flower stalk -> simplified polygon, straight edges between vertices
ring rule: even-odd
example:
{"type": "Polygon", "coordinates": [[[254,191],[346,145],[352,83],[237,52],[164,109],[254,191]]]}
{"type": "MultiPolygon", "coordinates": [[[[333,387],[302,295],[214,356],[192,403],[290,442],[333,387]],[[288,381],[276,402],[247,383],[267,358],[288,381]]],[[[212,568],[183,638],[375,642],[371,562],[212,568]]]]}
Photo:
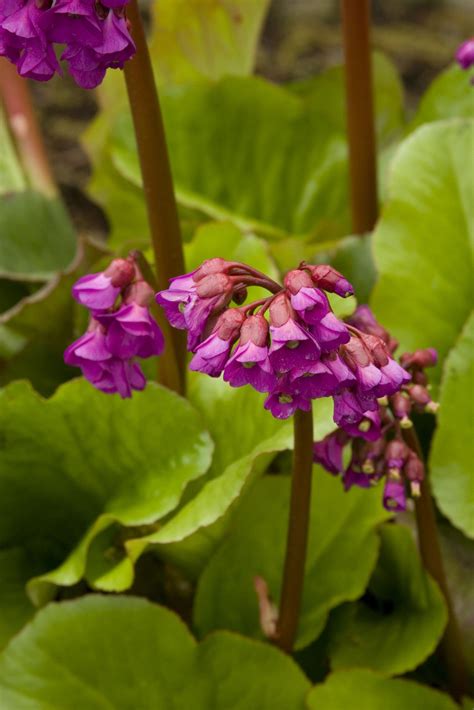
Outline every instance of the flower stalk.
{"type": "MultiPolygon", "coordinates": [[[[456,700],[460,700],[467,692],[468,684],[467,669],[463,651],[463,643],[458,622],[455,615],[452,601],[446,578],[436,523],[436,517],[429,478],[425,477],[421,484],[420,496],[415,500],[415,511],[419,548],[424,567],[437,582],[443,594],[448,611],[448,622],[439,649],[442,658],[446,669],[451,693],[456,700]]],[[[404,438],[409,447],[423,460],[423,453],[415,429],[411,428],[403,431],[404,438]]]]}
{"type": "Polygon", "coordinates": [[[298,409],[294,415],[294,449],[291,494],[286,552],[275,641],[276,645],[288,654],[292,652],[297,632],[303,589],[310,516],[313,451],[313,423],[312,410],[305,412],[298,409]]]}
{"type": "Polygon", "coordinates": [[[370,41],[370,0],[342,0],[341,4],[345,62],[345,79],[347,111],[347,132],[349,148],[351,205],[353,230],[358,235],[372,230],[377,218],[376,142],[375,138],[370,41]]]}
{"type": "MultiPolygon", "coordinates": [[[[135,56],[125,64],[124,73],[135,132],[141,169],[158,285],[160,289],[167,289],[169,279],[184,273],[184,259],[177,208],[162,116],[144,29],[139,10],[137,0],[132,0],[127,7],[127,14],[131,24],[132,35],[137,49],[135,56]]],[[[160,325],[164,331],[167,346],[159,363],[159,378],[162,383],[182,394],[185,388],[185,342],[183,334],[169,327],[164,317],[160,315],[160,325]]]]}

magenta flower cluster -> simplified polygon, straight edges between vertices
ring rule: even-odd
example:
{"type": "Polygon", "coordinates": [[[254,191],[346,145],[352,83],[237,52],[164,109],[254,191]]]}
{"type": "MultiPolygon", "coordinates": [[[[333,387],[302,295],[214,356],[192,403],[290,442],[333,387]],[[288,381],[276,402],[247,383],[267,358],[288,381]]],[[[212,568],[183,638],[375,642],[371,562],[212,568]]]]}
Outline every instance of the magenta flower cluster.
{"type": "Polygon", "coordinates": [[[334,397],[334,421],[350,435],[356,434],[372,441],[380,435],[380,423],[377,398],[396,393],[410,375],[391,357],[389,349],[381,339],[361,332],[337,318],[331,308],[326,292],[345,297],[353,293],[352,286],[342,275],[329,266],[304,264],[286,274],[283,287],[247,265],[212,258],[195,271],[172,280],[168,289],[157,294],[157,301],[164,309],[171,325],[188,331],[188,349],[194,354],[189,367],[214,377],[221,375],[231,386],[238,387],[248,384],[258,391],[268,393],[264,405],[276,418],[285,419],[298,409],[309,411],[312,399],[330,396],[334,397]],[[238,304],[245,299],[247,286],[265,287],[272,295],[244,306],[228,308],[232,300],[238,304]]]}
{"type": "Polygon", "coordinates": [[[76,301],[91,311],[87,332],[66,349],[64,357],[66,364],[81,368],[84,377],[96,388],[107,393],[117,393],[124,398],[130,397],[133,390],[143,390],[146,384],[146,379],[136,358],[148,358],[155,355],[160,355],[164,347],[164,340],[161,330],[149,312],[149,304],[153,301],[154,291],[144,279],[133,257],[125,259],[115,259],[104,272],[84,276],[75,283],[72,294],[76,301]]]}
{"type": "MultiPolygon", "coordinates": [[[[437,356],[432,348],[402,355],[399,366],[405,373],[401,386],[398,390],[378,399],[369,425],[347,426],[347,422],[339,421],[339,428],[314,445],[314,460],[334,475],[341,475],[346,491],[355,485],[366,488],[378,483],[381,479],[385,480],[383,501],[387,510],[402,511],[406,509],[408,492],[413,497],[420,495],[420,486],[424,476],[424,466],[417,454],[404,443],[403,430],[412,427],[410,415],[413,410],[420,412],[426,411],[434,413],[438,405],[431,400],[425,368],[436,364],[437,356]],[[372,426],[375,417],[377,421],[377,427],[372,426]]],[[[373,344],[373,356],[377,352],[374,337],[384,342],[386,348],[392,353],[398,345],[377,322],[367,306],[360,306],[350,320],[361,332],[365,331],[365,341],[373,344]]]]}
{"type": "Polygon", "coordinates": [[[55,52],[55,45],[65,45],[60,58],[68,63],[70,73],[81,87],[91,89],[101,83],[108,68],[123,68],[125,62],[133,56],[135,49],[129,30],[125,7],[129,0],[27,0],[1,0],[0,5],[0,56],[5,56],[16,65],[21,76],[47,82],[56,73],[61,74],[61,68],[55,52]]]}

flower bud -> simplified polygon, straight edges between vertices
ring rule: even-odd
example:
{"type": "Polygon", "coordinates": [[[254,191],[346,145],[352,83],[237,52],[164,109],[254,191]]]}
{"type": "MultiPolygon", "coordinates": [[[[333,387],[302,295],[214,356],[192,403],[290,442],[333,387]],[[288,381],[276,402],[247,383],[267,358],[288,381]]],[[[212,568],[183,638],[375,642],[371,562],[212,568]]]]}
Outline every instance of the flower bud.
{"type": "MultiPolygon", "coordinates": [[[[396,418],[400,419],[403,427],[403,421],[408,419],[411,412],[412,407],[412,403],[409,397],[406,393],[402,392],[397,392],[389,398],[390,405],[393,413],[396,418]]],[[[408,428],[409,424],[406,428],[408,428]]]]}
{"type": "Polygon", "coordinates": [[[316,286],[328,292],[335,293],[341,297],[345,298],[354,294],[354,289],[347,279],[341,274],[329,265],[305,265],[304,267],[311,275],[311,277],[316,286]]]}
{"type": "Polygon", "coordinates": [[[394,439],[388,443],[385,452],[385,459],[387,467],[388,467],[389,475],[395,475],[399,476],[402,468],[406,460],[409,453],[409,450],[405,443],[399,439],[394,439]]]}
{"type": "Polygon", "coordinates": [[[194,272],[193,276],[193,280],[196,282],[200,281],[204,278],[211,275],[221,274],[225,273],[226,269],[230,267],[232,263],[220,258],[215,258],[209,259],[203,262],[199,268],[194,272]]]}
{"type": "Polygon", "coordinates": [[[287,273],[284,279],[284,286],[292,295],[296,295],[302,288],[314,288],[313,280],[308,272],[300,270],[292,270],[287,273]]]}
{"type": "Polygon", "coordinates": [[[409,390],[409,394],[412,400],[417,407],[420,408],[429,413],[436,413],[439,407],[439,404],[431,399],[430,395],[426,387],[417,384],[412,386],[409,390]]]}
{"type": "Polygon", "coordinates": [[[407,459],[403,469],[403,472],[407,479],[412,482],[421,482],[425,476],[425,472],[423,463],[419,457],[411,450],[407,459]]]}
{"type": "Polygon", "coordinates": [[[247,317],[244,321],[241,329],[240,340],[240,344],[243,345],[250,341],[260,347],[267,345],[269,327],[267,321],[262,315],[257,314],[247,317]]]}
{"type": "Polygon", "coordinates": [[[110,279],[111,285],[122,289],[130,284],[134,276],[135,270],[133,260],[117,258],[113,260],[106,270],[104,271],[104,275],[110,279]]]}
{"type": "Polygon", "coordinates": [[[270,316],[270,322],[273,327],[280,327],[286,324],[292,315],[292,308],[287,296],[285,293],[279,293],[272,301],[269,308],[270,316]]]}
{"type": "Polygon", "coordinates": [[[153,299],[154,291],[150,285],[142,280],[134,283],[128,287],[124,295],[124,303],[127,304],[135,303],[141,306],[148,306],[153,299]]]}
{"type": "MultiPolygon", "coordinates": [[[[385,343],[389,344],[391,339],[389,333],[378,323],[369,306],[362,304],[357,307],[355,311],[350,317],[346,319],[348,323],[364,333],[376,336],[382,339],[385,343]]],[[[390,347],[392,353],[395,348],[390,347]]]]}
{"type": "Polygon", "coordinates": [[[233,288],[233,282],[227,275],[220,273],[216,273],[205,276],[197,282],[196,293],[199,298],[211,298],[220,295],[231,295],[233,288]]]}
{"type": "Polygon", "coordinates": [[[400,358],[400,361],[403,367],[408,368],[413,368],[423,369],[427,367],[431,367],[437,365],[437,351],[433,348],[429,348],[425,349],[421,349],[417,350],[413,353],[403,353],[400,358]]]}
{"type": "Polygon", "coordinates": [[[234,340],[238,338],[241,328],[245,318],[244,314],[238,309],[228,309],[221,314],[214,329],[214,333],[216,333],[220,339],[225,341],[234,340]]]}

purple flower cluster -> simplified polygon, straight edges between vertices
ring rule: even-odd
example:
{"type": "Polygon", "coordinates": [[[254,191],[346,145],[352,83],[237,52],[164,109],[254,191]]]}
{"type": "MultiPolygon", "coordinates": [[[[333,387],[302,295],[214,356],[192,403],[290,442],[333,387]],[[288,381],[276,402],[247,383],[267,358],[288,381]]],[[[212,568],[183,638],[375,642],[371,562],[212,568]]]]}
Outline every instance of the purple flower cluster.
{"type": "Polygon", "coordinates": [[[283,419],[292,415],[296,409],[309,410],[313,398],[334,396],[334,420],[350,434],[354,432],[370,440],[377,438],[380,427],[377,398],[396,393],[409,376],[391,357],[389,349],[377,335],[365,334],[339,320],[332,311],[326,291],[345,297],[353,293],[352,287],[342,275],[327,265],[302,265],[286,275],[283,287],[246,265],[212,258],[193,272],[172,280],[169,289],[158,294],[157,301],[164,309],[168,319],[173,326],[188,331],[188,348],[194,355],[189,368],[217,377],[223,373],[224,380],[236,388],[247,384],[268,395],[264,405],[277,418],[283,419]],[[241,303],[249,285],[263,286],[272,292],[271,296],[246,306],[228,308],[231,300],[241,303]]]}
{"type": "Polygon", "coordinates": [[[60,59],[68,62],[70,73],[81,87],[91,89],[101,83],[108,68],[123,68],[125,62],[132,57],[135,51],[135,46],[131,37],[125,9],[128,0],[27,0],[3,0],[0,4],[0,56],[5,56],[16,65],[21,76],[47,82],[56,73],[62,73],[54,48],[55,44],[66,45],[60,59]]]}
{"type": "Polygon", "coordinates": [[[162,332],[150,313],[148,306],[153,299],[154,291],[144,280],[134,259],[130,257],[126,259],[115,259],[104,272],[84,276],[75,283],[72,291],[75,300],[92,311],[87,332],[66,349],[64,357],[66,364],[81,368],[83,375],[96,388],[107,393],[119,393],[122,398],[130,397],[133,390],[143,390],[146,384],[145,376],[135,358],[146,358],[161,354],[165,345],[162,332]]]}
{"type": "Polygon", "coordinates": [[[343,346],[341,355],[356,376],[357,382],[335,398],[335,420],[339,428],[314,445],[314,460],[335,476],[341,474],[346,491],[353,486],[370,487],[385,478],[383,501],[387,510],[400,511],[406,509],[407,487],[414,498],[420,494],[420,485],[424,477],[424,466],[416,453],[409,448],[403,440],[403,429],[411,427],[412,423],[409,417],[412,410],[435,412],[438,405],[432,401],[427,388],[428,382],[424,369],[436,364],[437,354],[432,348],[402,355],[399,364],[386,354],[393,351],[397,345],[377,322],[367,306],[360,306],[350,321],[367,332],[360,331],[360,342],[343,346]],[[367,358],[360,353],[361,342],[369,348],[373,363],[367,363],[367,358]],[[361,416],[360,412],[370,400],[370,408],[361,416]],[[388,372],[390,386],[385,379],[388,372]],[[399,382],[398,388],[394,389],[395,382],[399,382]],[[347,459],[343,454],[347,448],[347,459]],[[388,364],[382,364],[389,357],[388,364]],[[353,416],[357,422],[350,421],[353,416]]]}

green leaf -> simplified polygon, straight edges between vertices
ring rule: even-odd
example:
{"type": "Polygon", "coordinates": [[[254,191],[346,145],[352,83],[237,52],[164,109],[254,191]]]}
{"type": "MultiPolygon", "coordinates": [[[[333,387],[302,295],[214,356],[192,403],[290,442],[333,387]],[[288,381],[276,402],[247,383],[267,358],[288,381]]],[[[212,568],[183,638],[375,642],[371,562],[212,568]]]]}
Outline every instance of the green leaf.
{"type": "MultiPolygon", "coordinates": [[[[423,347],[433,347],[438,350],[441,362],[455,342],[470,312],[472,281],[472,243],[474,223],[472,212],[473,173],[467,157],[470,153],[474,121],[452,120],[423,126],[402,143],[392,163],[389,196],[374,234],[374,251],[379,280],[374,289],[372,304],[377,317],[400,342],[402,351],[423,347]]],[[[434,376],[439,378],[440,366],[435,369],[434,376]]]]}
{"type": "Polygon", "coordinates": [[[379,561],[369,584],[369,597],[357,603],[345,606],[335,612],[331,618],[330,631],[331,635],[330,650],[331,665],[335,668],[366,667],[389,674],[400,674],[416,668],[434,651],[442,635],[447,619],[447,613],[442,595],[435,583],[424,571],[409,530],[401,526],[389,525],[381,529],[382,542],[379,561]]]}
{"type": "Polygon", "coordinates": [[[255,61],[257,43],[264,18],[269,4],[269,0],[227,0],[223,2],[216,0],[161,0],[154,5],[152,40],[150,49],[157,79],[161,83],[188,83],[203,76],[215,80],[227,75],[248,75],[252,73],[255,61]]]}
{"type": "Polygon", "coordinates": [[[441,385],[440,400],[441,405],[437,419],[437,426],[432,447],[430,463],[433,492],[440,510],[459,528],[469,537],[474,538],[474,407],[472,395],[474,387],[474,365],[473,361],[474,343],[474,316],[472,313],[459,339],[451,351],[446,361],[441,385]]]}
{"type": "Polygon", "coordinates": [[[357,701],[357,706],[366,710],[410,710],[425,708],[432,710],[455,710],[459,707],[447,696],[434,689],[406,680],[385,678],[367,670],[348,670],[331,674],[324,684],[315,686],[309,694],[307,702],[308,710],[340,710],[344,708],[354,707],[355,697],[357,701]]]}
{"type": "MultiPolygon", "coordinates": [[[[219,548],[200,578],[195,603],[195,624],[199,634],[203,635],[216,628],[227,628],[261,638],[257,600],[252,579],[257,575],[264,577],[275,600],[279,599],[288,517],[290,482],[287,476],[272,476],[258,481],[242,504],[234,519],[228,536],[219,548]]],[[[297,642],[297,649],[307,645],[321,633],[331,609],[344,601],[358,598],[363,592],[375,564],[378,550],[377,524],[388,517],[380,504],[380,489],[342,491],[341,481],[318,469],[314,479],[314,492],[311,505],[311,523],[303,602],[297,642]]]]}
{"type": "Polygon", "coordinates": [[[28,579],[34,572],[34,561],[29,559],[24,549],[17,547],[11,547],[0,551],[0,650],[4,647],[11,637],[18,632],[33,615],[35,610],[25,591],[25,585],[28,579]]]}
{"type": "Polygon", "coordinates": [[[50,400],[41,399],[25,382],[14,383],[0,391],[0,439],[3,445],[0,452],[0,548],[22,547],[28,557],[36,560],[42,574],[29,582],[28,590],[35,602],[42,603],[54,590],[55,585],[71,586],[86,575],[90,584],[100,589],[119,590],[130,585],[134,572],[119,533],[104,547],[104,532],[116,524],[117,534],[124,526],[138,532],[136,526],[152,525],[176,507],[186,484],[203,473],[209,465],[212,446],[195,410],[187,402],[171,392],[152,383],[142,392],[127,401],[98,392],[86,381],[74,380],[60,387],[50,400]]]}
{"type": "Polygon", "coordinates": [[[36,192],[29,190],[0,196],[0,275],[21,280],[46,281],[52,277],[55,273],[68,267],[73,259],[76,249],[76,238],[68,216],[60,199],[50,199],[36,192]]]}
{"type": "Polygon", "coordinates": [[[474,110],[474,94],[469,82],[469,72],[462,71],[457,62],[437,76],[422,98],[417,112],[410,126],[411,131],[421,124],[451,118],[472,118],[474,110]]]}
{"type": "Polygon", "coordinates": [[[217,710],[304,710],[304,700],[310,688],[309,682],[291,659],[273,647],[223,632],[214,634],[198,645],[178,616],[166,609],[137,598],[89,596],[73,602],[49,605],[7,648],[0,661],[0,705],[7,710],[42,710],[83,708],[89,710],[128,710],[135,708],[142,710],[208,710],[213,707],[217,710]]]}

